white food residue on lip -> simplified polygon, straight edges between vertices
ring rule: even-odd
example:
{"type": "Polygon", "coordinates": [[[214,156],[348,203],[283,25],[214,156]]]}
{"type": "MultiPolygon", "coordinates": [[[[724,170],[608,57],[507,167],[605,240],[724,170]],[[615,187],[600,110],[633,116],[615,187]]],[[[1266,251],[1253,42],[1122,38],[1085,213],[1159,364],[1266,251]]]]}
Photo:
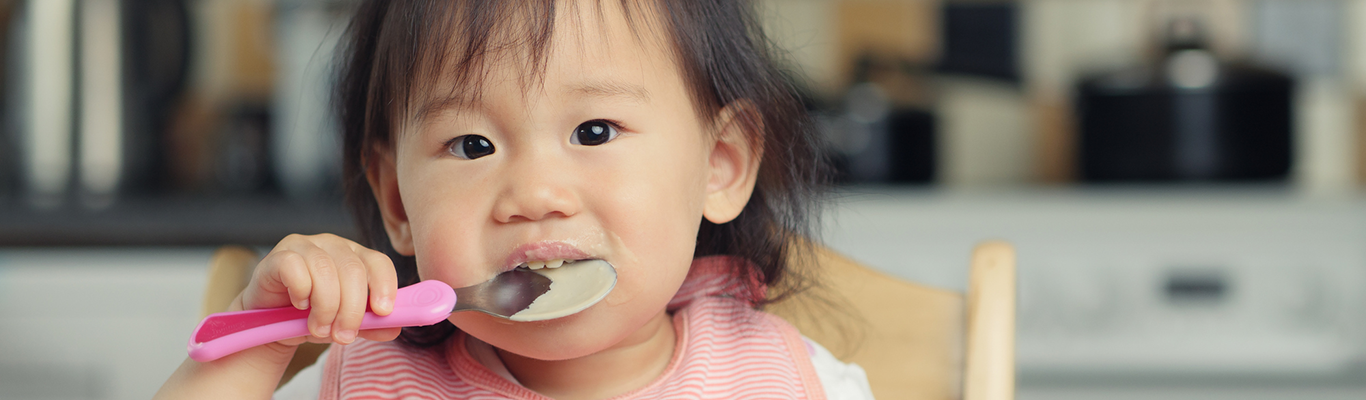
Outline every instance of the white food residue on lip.
{"type": "Polygon", "coordinates": [[[559,268],[543,268],[532,271],[550,279],[551,283],[548,291],[533,301],[529,307],[511,316],[510,319],[517,321],[532,321],[545,320],[563,317],[582,311],[602,299],[614,287],[616,280],[616,272],[610,264],[602,260],[586,260],[571,263],[567,262],[559,268]]]}

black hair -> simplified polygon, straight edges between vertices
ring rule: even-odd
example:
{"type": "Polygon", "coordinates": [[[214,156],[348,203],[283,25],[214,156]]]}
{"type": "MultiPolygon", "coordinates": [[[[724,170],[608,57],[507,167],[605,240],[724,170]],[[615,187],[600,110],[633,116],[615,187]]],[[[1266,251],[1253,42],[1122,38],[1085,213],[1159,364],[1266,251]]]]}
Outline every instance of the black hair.
{"type": "MultiPolygon", "coordinates": [[[[751,263],[741,268],[756,268],[772,302],[808,286],[800,266],[815,258],[809,255],[819,211],[817,206],[831,174],[819,150],[815,124],[806,112],[790,74],[778,66],[775,47],[763,33],[752,3],[734,0],[659,0],[651,2],[620,0],[632,29],[662,28],[671,43],[674,57],[701,117],[712,118],[725,106],[740,99],[751,104],[755,112],[739,114],[750,142],[763,151],[753,195],[737,218],[723,225],[701,220],[695,251],[697,257],[722,254],[741,257],[751,263]]],[[[431,87],[436,78],[454,79],[454,90],[477,97],[487,56],[496,51],[518,48],[527,51],[531,76],[541,71],[554,28],[556,0],[522,1],[486,0],[363,0],[342,39],[335,101],[342,124],[346,200],[359,226],[360,243],[389,255],[396,266],[400,287],[419,282],[414,257],[400,255],[392,248],[366,174],[367,160],[379,146],[390,146],[406,116],[414,110],[415,88],[431,87]]],[[[399,340],[418,346],[434,346],[456,330],[448,321],[431,327],[405,328],[399,340]]],[[[749,276],[755,271],[734,271],[739,276],[749,276]]]]}

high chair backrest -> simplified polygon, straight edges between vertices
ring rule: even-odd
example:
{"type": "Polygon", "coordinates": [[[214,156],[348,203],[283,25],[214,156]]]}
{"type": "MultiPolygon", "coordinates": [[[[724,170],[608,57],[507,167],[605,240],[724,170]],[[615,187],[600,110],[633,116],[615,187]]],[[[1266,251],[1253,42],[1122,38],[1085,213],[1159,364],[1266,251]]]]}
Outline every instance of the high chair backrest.
{"type": "MultiPolygon", "coordinates": [[[[876,399],[927,399],[1012,400],[1014,391],[1015,254],[1009,243],[990,242],[977,246],[972,255],[967,295],[902,281],[876,271],[824,247],[817,249],[817,264],[823,269],[821,289],[829,292],[823,304],[817,297],[800,294],[768,306],[767,310],[788,320],[807,336],[833,352],[841,361],[858,363],[865,370],[876,399]]],[[[212,257],[204,305],[204,314],[222,311],[246,286],[258,257],[255,252],[241,246],[224,246],[212,257]]],[[[280,383],[286,382],[301,369],[314,363],[326,345],[305,344],[296,354],[280,383]]]]}
{"type": "Polygon", "coordinates": [[[828,349],[843,361],[857,363],[866,371],[874,396],[879,399],[933,399],[1010,400],[1014,394],[1015,258],[1013,248],[1005,242],[987,242],[976,247],[972,254],[968,291],[964,294],[903,281],[881,273],[823,247],[816,250],[817,262],[821,269],[821,285],[811,291],[826,291],[826,298],[805,297],[800,294],[771,305],[766,309],[792,323],[805,335],[828,349]]]}

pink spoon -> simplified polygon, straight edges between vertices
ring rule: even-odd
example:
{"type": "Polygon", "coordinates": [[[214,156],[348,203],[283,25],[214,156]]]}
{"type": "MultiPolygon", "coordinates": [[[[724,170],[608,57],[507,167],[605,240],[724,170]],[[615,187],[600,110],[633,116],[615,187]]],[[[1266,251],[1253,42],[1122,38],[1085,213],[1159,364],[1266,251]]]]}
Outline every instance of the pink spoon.
{"type": "MultiPolygon", "coordinates": [[[[432,325],[448,318],[451,313],[462,311],[480,311],[494,316],[521,321],[533,321],[557,318],[581,311],[601,300],[616,284],[616,271],[610,264],[602,260],[583,260],[553,270],[549,268],[533,271],[522,267],[503,273],[484,283],[454,290],[442,282],[434,280],[423,281],[397,290],[393,311],[388,316],[379,316],[368,311],[363,314],[360,330],[432,325]],[[550,303],[536,306],[535,311],[525,316],[519,313],[533,310],[532,304],[542,297],[549,299],[550,303]],[[565,285],[548,296],[557,283],[565,285]]],[[[202,321],[192,334],[188,345],[189,357],[200,362],[211,361],[242,350],[276,341],[309,335],[307,320],[310,310],[301,310],[291,307],[274,308],[211,314],[202,321]]]]}
{"type": "MultiPolygon", "coordinates": [[[[280,340],[309,335],[307,320],[310,310],[301,310],[291,307],[218,313],[210,315],[201,322],[192,335],[188,348],[190,357],[199,362],[211,361],[245,349],[280,340]]],[[[379,316],[368,311],[364,314],[360,329],[373,329],[397,327],[431,325],[447,318],[452,311],[457,299],[456,292],[443,282],[428,280],[398,290],[392,313],[386,316],[379,316]]]]}
{"type": "MultiPolygon", "coordinates": [[[[536,300],[551,291],[553,281],[548,270],[531,271],[524,268],[518,268],[498,275],[488,282],[455,290],[442,282],[434,280],[424,281],[398,289],[392,313],[386,316],[379,316],[367,311],[363,316],[360,330],[432,325],[448,318],[453,311],[478,311],[507,319],[530,307],[536,300]]],[[[309,335],[307,320],[310,310],[301,310],[291,307],[218,313],[207,316],[192,333],[188,346],[190,358],[200,362],[211,361],[245,349],[280,340],[309,335]]],[[[556,318],[580,311],[601,299],[615,285],[616,270],[603,260],[587,260],[578,268],[591,273],[571,277],[564,283],[570,285],[557,291],[556,297],[570,296],[580,298],[575,302],[567,302],[552,313],[538,313],[532,316],[520,316],[515,320],[526,321],[556,318]],[[581,293],[559,293],[569,289],[581,293]]]]}

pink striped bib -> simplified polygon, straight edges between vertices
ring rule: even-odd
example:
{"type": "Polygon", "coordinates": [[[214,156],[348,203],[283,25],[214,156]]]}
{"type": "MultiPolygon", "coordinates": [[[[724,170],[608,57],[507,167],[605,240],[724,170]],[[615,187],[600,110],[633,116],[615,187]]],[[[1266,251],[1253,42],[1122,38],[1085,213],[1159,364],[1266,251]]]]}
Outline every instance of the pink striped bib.
{"type": "MultiPolygon", "coordinates": [[[[619,396],[613,399],[731,399],[742,398],[825,399],[804,342],[797,330],[778,317],[752,309],[752,301],[763,297],[762,289],[756,293],[730,275],[733,259],[726,257],[707,257],[695,260],[685,283],[670,304],[677,340],[674,355],[663,374],[647,386],[619,396]]],[[[392,342],[376,342],[361,340],[346,346],[333,346],[324,367],[320,399],[550,399],[498,375],[476,360],[465,345],[466,334],[458,333],[444,344],[428,349],[415,349],[392,342]]]]}

